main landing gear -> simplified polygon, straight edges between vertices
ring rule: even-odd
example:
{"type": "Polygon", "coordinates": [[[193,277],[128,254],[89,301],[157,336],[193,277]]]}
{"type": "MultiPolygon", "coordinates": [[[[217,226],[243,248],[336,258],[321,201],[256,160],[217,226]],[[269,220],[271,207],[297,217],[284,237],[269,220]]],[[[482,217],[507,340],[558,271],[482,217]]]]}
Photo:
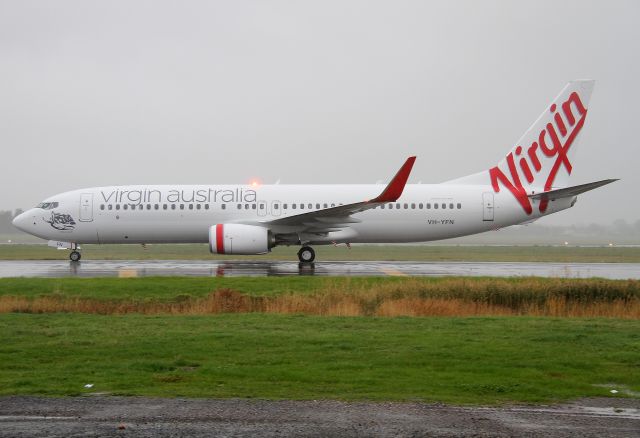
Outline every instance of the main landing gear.
{"type": "Polygon", "coordinates": [[[300,262],[303,263],[312,263],[315,259],[315,252],[311,247],[307,246],[303,246],[298,252],[297,254],[300,262]]]}
{"type": "Polygon", "coordinates": [[[71,247],[69,248],[73,251],[69,254],[69,257],[72,262],[76,262],[80,261],[81,257],[81,253],[78,251],[79,247],[77,243],[71,243],[71,247]]]}

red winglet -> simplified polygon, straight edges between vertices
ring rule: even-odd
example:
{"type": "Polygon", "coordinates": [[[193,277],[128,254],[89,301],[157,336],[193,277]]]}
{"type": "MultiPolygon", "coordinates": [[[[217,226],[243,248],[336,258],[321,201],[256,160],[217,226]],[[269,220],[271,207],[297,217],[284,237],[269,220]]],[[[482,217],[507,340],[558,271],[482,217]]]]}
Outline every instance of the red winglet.
{"type": "Polygon", "coordinates": [[[416,156],[411,156],[406,161],[391,181],[380,195],[368,202],[393,202],[400,198],[404,189],[416,158],[416,156]]]}

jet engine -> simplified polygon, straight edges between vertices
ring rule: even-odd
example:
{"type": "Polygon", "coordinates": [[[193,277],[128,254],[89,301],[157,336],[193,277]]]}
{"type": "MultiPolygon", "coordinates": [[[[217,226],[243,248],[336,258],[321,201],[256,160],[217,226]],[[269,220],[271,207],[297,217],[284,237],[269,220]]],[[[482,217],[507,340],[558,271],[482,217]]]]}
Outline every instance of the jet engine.
{"type": "Polygon", "coordinates": [[[209,228],[209,243],[211,253],[218,254],[226,254],[249,255],[268,253],[275,244],[275,240],[272,234],[268,229],[258,226],[239,224],[217,224],[209,228]]]}

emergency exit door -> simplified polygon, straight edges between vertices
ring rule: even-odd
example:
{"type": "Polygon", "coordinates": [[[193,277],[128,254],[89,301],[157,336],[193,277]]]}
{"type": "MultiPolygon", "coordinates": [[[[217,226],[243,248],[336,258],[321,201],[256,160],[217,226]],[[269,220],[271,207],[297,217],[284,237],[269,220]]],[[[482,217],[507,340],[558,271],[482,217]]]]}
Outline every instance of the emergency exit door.
{"type": "Polygon", "coordinates": [[[93,193],[87,193],[81,194],[80,205],[80,216],[79,220],[82,222],[89,222],[93,221],[93,193]]]}
{"type": "Polygon", "coordinates": [[[494,221],[494,193],[490,192],[484,192],[483,195],[483,221],[494,221]]]}

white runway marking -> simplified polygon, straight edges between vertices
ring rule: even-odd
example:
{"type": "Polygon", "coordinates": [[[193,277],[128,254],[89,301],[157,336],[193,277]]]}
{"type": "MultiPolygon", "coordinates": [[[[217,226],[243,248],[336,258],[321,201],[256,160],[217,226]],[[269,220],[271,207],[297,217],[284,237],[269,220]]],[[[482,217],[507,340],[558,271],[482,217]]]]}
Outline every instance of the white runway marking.
{"type": "Polygon", "coordinates": [[[25,415],[0,415],[0,421],[19,421],[48,420],[70,420],[76,417],[52,416],[47,416],[25,415]]]}

